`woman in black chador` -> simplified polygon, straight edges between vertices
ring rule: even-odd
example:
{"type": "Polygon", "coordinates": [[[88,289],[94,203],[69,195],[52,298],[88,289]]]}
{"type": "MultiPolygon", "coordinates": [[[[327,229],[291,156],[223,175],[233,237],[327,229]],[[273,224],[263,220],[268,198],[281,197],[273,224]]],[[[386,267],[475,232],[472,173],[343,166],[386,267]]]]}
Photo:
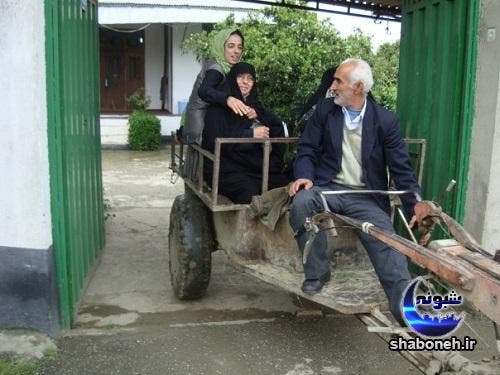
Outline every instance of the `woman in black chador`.
{"type": "MultiPolygon", "coordinates": [[[[280,119],[275,115],[267,110],[258,99],[256,84],[256,76],[254,67],[247,63],[237,63],[230,70],[227,76],[227,83],[231,91],[231,96],[241,100],[252,109],[245,115],[239,115],[224,106],[213,104],[207,110],[202,140],[202,147],[213,152],[215,137],[250,137],[257,138],[284,137],[284,128],[280,119]]],[[[235,203],[250,203],[252,196],[261,194],[263,154],[262,144],[223,144],[221,148],[221,159],[219,181],[219,192],[229,198],[235,203]]],[[[269,189],[284,186],[289,182],[282,173],[285,144],[273,144],[270,155],[269,168],[269,189]]],[[[212,181],[212,162],[205,158],[204,171],[205,180],[210,186],[212,181]]]]}

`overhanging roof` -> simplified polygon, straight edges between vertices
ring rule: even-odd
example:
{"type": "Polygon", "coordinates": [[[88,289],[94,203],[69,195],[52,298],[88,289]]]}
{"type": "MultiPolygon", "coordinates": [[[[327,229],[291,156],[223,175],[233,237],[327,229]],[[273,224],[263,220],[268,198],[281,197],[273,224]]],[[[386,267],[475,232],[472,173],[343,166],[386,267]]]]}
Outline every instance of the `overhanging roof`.
{"type": "Polygon", "coordinates": [[[137,25],[155,23],[166,23],[170,24],[183,23],[216,23],[224,20],[229,13],[233,13],[235,17],[236,22],[240,22],[247,14],[249,11],[261,8],[264,6],[253,3],[228,0],[98,0],[99,7],[98,18],[100,24],[111,25],[137,25]]]}
{"type": "Polygon", "coordinates": [[[117,24],[178,23],[213,23],[221,21],[225,18],[228,12],[234,13],[237,22],[245,16],[249,10],[256,9],[266,6],[281,6],[299,9],[357,16],[379,20],[400,21],[401,15],[400,0],[321,0],[299,1],[291,4],[289,0],[99,0],[99,24],[117,24]]]}
{"type": "Polygon", "coordinates": [[[322,0],[302,1],[292,5],[285,0],[237,0],[240,1],[261,4],[287,7],[291,8],[326,12],[372,18],[383,20],[400,21],[401,15],[401,0],[376,0],[372,1],[368,0],[322,0]]]}

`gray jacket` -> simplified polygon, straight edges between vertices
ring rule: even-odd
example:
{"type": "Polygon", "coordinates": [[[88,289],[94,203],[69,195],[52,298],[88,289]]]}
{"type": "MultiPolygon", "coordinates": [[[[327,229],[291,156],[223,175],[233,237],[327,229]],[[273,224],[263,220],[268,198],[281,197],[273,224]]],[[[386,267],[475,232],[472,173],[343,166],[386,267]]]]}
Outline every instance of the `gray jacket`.
{"type": "Polygon", "coordinates": [[[204,119],[206,111],[210,103],[202,100],[198,94],[198,90],[204,79],[207,71],[212,69],[217,71],[224,75],[222,68],[218,63],[213,60],[207,60],[202,64],[202,68],[195,80],[190,97],[183,115],[183,143],[195,143],[200,145],[204,126],[204,119]]]}

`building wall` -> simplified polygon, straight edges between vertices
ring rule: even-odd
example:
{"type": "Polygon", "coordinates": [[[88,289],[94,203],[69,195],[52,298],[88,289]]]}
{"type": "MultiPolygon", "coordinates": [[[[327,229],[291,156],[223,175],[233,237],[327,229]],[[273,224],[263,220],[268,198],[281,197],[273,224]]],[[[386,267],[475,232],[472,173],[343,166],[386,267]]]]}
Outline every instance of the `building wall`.
{"type": "MultiPolygon", "coordinates": [[[[201,64],[197,62],[195,56],[191,53],[183,54],[181,50],[182,40],[192,33],[201,31],[201,24],[173,24],[172,29],[172,43],[173,47],[171,64],[172,74],[171,78],[172,90],[172,108],[174,116],[159,116],[161,123],[161,132],[162,136],[168,136],[180,126],[180,119],[179,102],[187,101],[190,95],[195,78],[201,68],[201,64]]],[[[163,74],[164,52],[164,33],[162,24],[157,24],[147,27],[145,37],[145,84],[146,94],[152,98],[150,109],[161,109],[160,91],[161,79],[163,74]]],[[[127,144],[128,124],[128,116],[101,116],[101,143],[107,147],[116,147],[127,144]]]]}
{"type": "MultiPolygon", "coordinates": [[[[201,31],[201,24],[174,24],[172,32],[172,46],[173,44],[172,59],[170,62],[172,70],[172,77],[170,77],[172,88],[172,108],[174,114],[180,114],[178,106],[178,101],[183,101],[188,99],[196,76],[201,68],[194,55],[190,53],[183,54],[181,49],[182,41],[193,33],[201,31]]],[[[146,28],[145,41],[145,82],[146,94],[151,97],[151,103],[148,109],[161,109],[160,91],[161,85],[161,79],[164,73],[164,53],[165,47],[164,28],[164,24],[154,24],[146,28]]]]}
{"type": "Polygon", "coordinates": [[[0,51],[0,97],[2,101],[2,115],[0,119],[0,172],[2,179],[0,186],[0,328],[32,328],[51,333],[57,332],[59,325],[57,292],[52,244],[49,176],[45,57],[44,2],[28,0],[2,0],[0,4],[0,51]]]}
{"type": "Polygon", "coordinates": [[[181,50],[182,41],[193,33],[197,33],[201,31],[201,24],[174,24],[172,32],[173,32],[172,39],[173,48],[172,65],[172,74],[173,108],[175,113],[179,113],[179,102],[186,101],[189,99],[194,81],[201,68],[201,64],[197,62],[195,57],[191,52],[183,54],[181,50]]]}
{"type": "Polygon", "coordinates": [[[41,1],[33,2],[29,0],[8,0],[0,2],[1,21],[0,26],[0,83],[0,96],[2,100],[2,114],[0,118],[2,133],[0,140],[0,169],[2,176],[0,187],[0,246],[42,249],[46,249],[52,244],[49,185],[47,131],[44,30],[44,7],[41,1]]]}
{"type": "Polygon", "coordinates": [[[500,248],[500,184],[500,67],[498,63],[500,57],[500,3],[496,0],[482,0],[481,5],[476,82],[475,116],[472,132],[470,166],[468,181],[468,189],[464,225],[487,250],[491,252],[500,248]]]}
{"type": "MultiPolygon", "coordinates": [[[[128,143],[128,115],[101,115],[100,122],[101,132],[101,144],[103,148],[112,149],[120,149],[125,148],[128,143]]],[[[161,135],[165,137],[170,137],[171,133],[179,128],[180,124],[180,116],[164,115],[156,114],[156,117],[160,120],[161,130],[161,135]]]]}
{"type": "Polygon", "coordinates": [[[161,85],[161,79],[163,75],[164,57],[164,49],[165,45],[164,38],[164,26],[161,24],[154,24],[145,29],[145,83],[146,93],[151,99],[150,109],[161,109],[160,91],[161,85]]]}

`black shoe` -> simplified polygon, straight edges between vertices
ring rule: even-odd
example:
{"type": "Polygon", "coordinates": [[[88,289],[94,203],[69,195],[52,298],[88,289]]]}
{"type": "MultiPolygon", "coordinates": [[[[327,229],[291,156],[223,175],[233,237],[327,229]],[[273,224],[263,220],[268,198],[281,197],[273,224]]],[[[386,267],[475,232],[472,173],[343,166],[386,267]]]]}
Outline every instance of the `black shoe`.
{"type": "Polygon", "coordinates": [[[328,272],[318,279],[307,279],[303,282],[301,290],[305,293],[308,294],[314,294],[320,292],[325,283],[329,281],[331,277],[331,274],[329,270],[328,272]]]}

